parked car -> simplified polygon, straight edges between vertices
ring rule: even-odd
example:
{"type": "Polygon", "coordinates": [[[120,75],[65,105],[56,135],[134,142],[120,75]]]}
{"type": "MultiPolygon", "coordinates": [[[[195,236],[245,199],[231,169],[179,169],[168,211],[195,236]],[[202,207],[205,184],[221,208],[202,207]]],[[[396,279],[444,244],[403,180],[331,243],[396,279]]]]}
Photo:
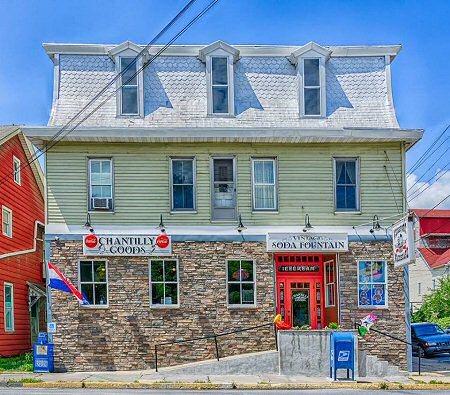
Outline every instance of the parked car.
{"type": "Polygon", "coordinates": [[[432,323],[414,323],[412,326],[411,337],[413,344],[419,346],[424,356],[428,357],[435,354],[450,352],[450,334],[447,334],[439,325],[432,323]]]}

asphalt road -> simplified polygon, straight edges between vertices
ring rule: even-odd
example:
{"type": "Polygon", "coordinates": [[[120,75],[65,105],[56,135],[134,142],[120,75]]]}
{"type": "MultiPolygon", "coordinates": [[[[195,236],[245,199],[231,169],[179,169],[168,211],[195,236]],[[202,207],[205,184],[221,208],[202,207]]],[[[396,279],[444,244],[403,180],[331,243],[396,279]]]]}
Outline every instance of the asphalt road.
{"type": "MultiPolygon", "coordinates": [[[[442,354],[438,355],[428,358],[421,358],[421,370],[423,373],[432,372],[442,374],[450,377],[450,353],[442,354]]],[[[416,373],[418,370],[418,358],[414,356],[413,361],[413,369],[416,373]]]]}
{"type": "MultiPolygon", "coordinates": [[[[374,395],[374,390],[344,389],[332,389],[328,390],[324,389],[316,390],[286,390],[282,391],[276,390],[255,390],[251,391],[229,390],[207,391],[175,390],[148,390],[138,389],[134,390],[128,389],[119,390],[77,389],[40,389],[8,388],[6,389],[0,389],[0,394],[11,395],[43,395],[41,394],[50,395],[117,395],[133,394],[146,395],[155,395],[159,394],[170,395],[204,395],[208,394],[227,395],[257,395],[261,394],[280,395],[291,395],[295,394],[316,395],[324,394],[343,395],[353,394],[374,395]]],[[[450,394],[450,391],[441,390],[425,391],[398,390],[388,391],[388,395],[395,394],[434,394],[432,395],[450,394]]],[[[387,393],[380,390],[380,394],[387,393]]]]}

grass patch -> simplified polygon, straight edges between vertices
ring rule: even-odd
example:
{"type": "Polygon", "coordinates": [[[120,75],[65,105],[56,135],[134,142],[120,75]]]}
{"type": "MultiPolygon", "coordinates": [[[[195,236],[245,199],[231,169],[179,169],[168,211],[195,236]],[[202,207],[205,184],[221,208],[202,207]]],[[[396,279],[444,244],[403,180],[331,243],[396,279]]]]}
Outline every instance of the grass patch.
{"type": "Polygon", "coordinates": [[[439,380],[433,380],[429,381],[429,384],[444,384],[444,382],[439,380]]]}
{"type": "Polygon", "coordinates": [[[19,380],[9,380],[8,379],[7,384],[11,384],[28,383],[39,383],[43,381],[44,380],[33,378],[23,378],[19,380]]]}
{"type": "Polygon", "coordinates": [[[17,371],[28,372],[33,371],[33,353],[28,353],[18,356],[10,357],[6,357],[0,358],[0,373],[5,372],[10,372],[17,371]]]}

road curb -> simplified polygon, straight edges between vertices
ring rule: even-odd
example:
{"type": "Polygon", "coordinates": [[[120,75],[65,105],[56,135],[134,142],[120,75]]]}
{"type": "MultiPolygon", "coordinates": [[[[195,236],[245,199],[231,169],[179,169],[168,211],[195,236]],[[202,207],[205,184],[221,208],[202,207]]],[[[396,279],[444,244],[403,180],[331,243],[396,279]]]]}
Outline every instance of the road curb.
{"type": "Polygon", "coordinates": [[[440,384],[410,384],[390,383],[386,382],[380,383],[344,383],[340,382],[320,383],[266,383],[244,384],[229,383],[225,384],[205,383],[197,383],[165,382],[142,383],[98,382],[68,382],[58,381],[55,382],[23,383],[22,386],[28,388],[86,388],[109,389],[164,389],[205,390],[219,390],[230,389],[253,390],[271,389],[278,390],[325,389],[360,389],[377,390],[381,389],[398,390],[434,390],[439,389],[450,390],[450,383],[440,384]]]}

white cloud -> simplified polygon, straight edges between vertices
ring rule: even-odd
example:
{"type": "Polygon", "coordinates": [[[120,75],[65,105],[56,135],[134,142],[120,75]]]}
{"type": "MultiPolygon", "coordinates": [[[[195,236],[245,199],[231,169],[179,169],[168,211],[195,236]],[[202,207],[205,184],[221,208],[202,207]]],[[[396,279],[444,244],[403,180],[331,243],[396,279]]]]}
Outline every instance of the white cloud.
{"type": "MultiPolygon", "coordinates": [[[[438,169],[434,178],[434,179],[427,183],[422,180],[412,187],[412,188],[408,193],[408,203],[411,208],[431,208],[450,194],[450,171],[445,172],[445,170],[438,169]],[[416,199],[410,199],[417,193],[421,193],[416,199]],[[433,183],[438,177],[439,179],[433,183]],[[431,184],[430,188],[426,188],[431,184]]],[[[416,182],[419,177],[415,174],[412,174],[407,177],[407,190],[416,182]]],[[[450,209],[450,197],[442,203],[435,209],[450,209]]]]}

